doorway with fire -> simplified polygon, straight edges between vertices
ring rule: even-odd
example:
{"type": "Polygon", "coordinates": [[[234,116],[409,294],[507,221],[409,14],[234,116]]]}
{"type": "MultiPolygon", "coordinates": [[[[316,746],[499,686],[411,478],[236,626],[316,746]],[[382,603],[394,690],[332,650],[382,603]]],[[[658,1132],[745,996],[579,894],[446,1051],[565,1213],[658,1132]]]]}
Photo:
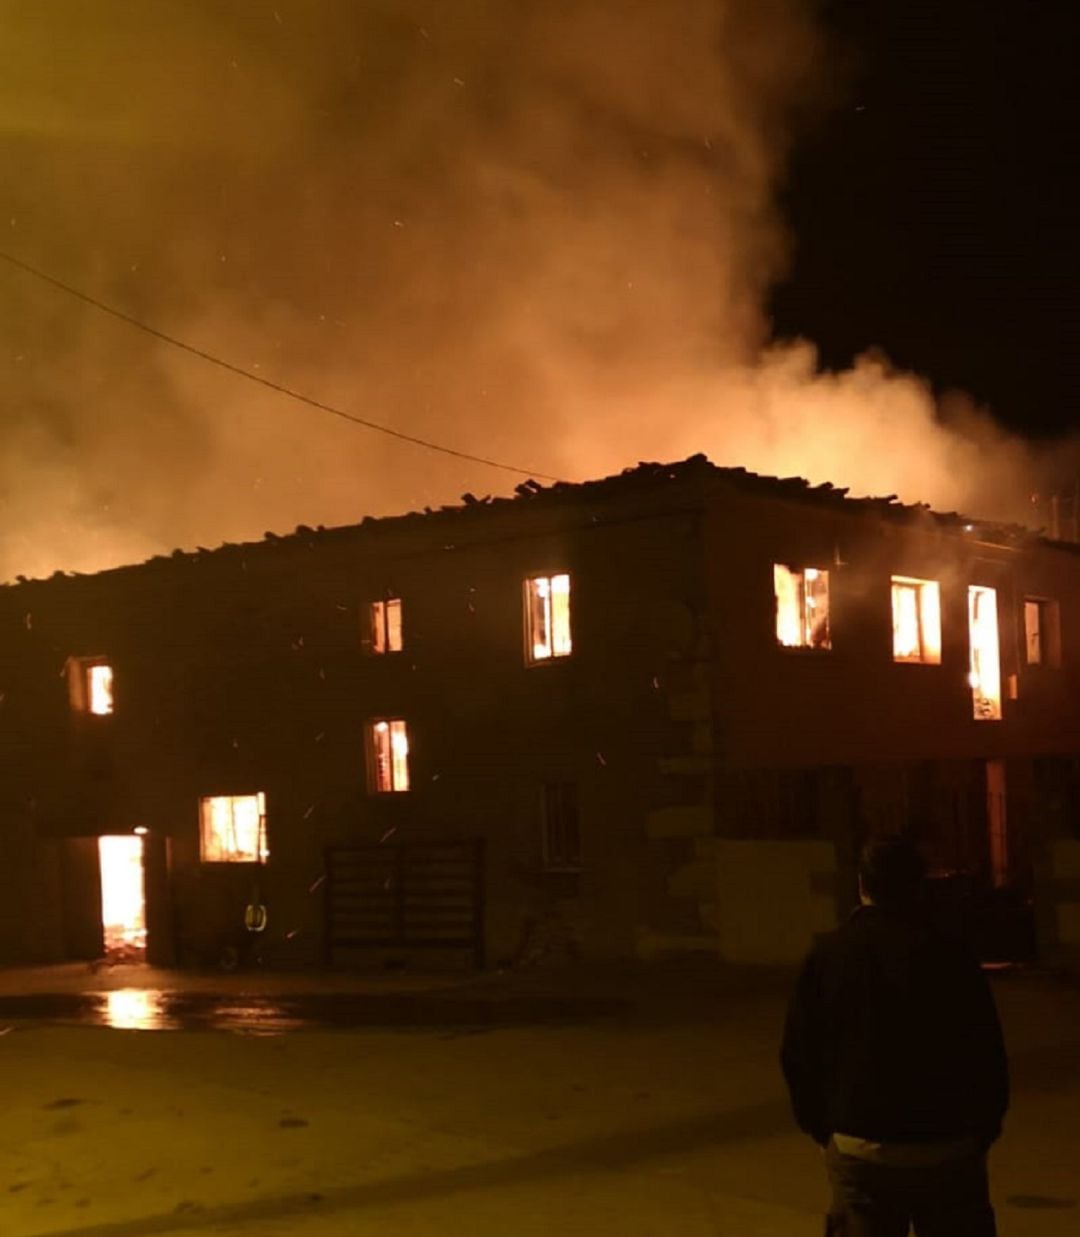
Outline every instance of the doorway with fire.
{"type": "Polygon", "coordinates": [[[101,897],[101,918],[105,961],[115,964],[145,961],[147,936],[146,923],[145,841],[139,833],[132,834],[103,836],[98,839],[101,897]]]}

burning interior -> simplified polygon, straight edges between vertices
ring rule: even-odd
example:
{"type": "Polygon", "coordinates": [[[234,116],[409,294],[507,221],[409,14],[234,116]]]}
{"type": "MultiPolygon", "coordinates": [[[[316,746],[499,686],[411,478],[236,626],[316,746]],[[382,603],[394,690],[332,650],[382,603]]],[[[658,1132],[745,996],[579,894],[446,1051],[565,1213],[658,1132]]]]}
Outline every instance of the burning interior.
{"type": "Polygon", "coordinates": [[[831,649],[829,597],[829,576],[827,571],[811,567],[796,569],[787,565],[775,564],[773,570],[776,611],[776,634],[778,643],[786,647],[799,647],[815,649],[831,649]]]}
{"type": "Polygon", "coordinates": [[[106,955],[115,958],[120,956],[134,959],[143,956],[146,945],[146,934],[143,841],[142,836],[132,835],[104,836],[98,839],[101,886],[102,922],[106,955]]]}
{"type": "Polygon", "coordinates": [[[565,573],[548,576],[532,577],[525,581],[526,604],[526,641],[529,658],[533,663],[568,656],[572,649],[570,622],[570,575],[565,573]]]}
{"type": "Polygon", "coordinates": [[[402,600],[398,598],[374,601],[370,608],[370,636],[372,653],[379,654],[399,652],[403,649],[402,614],[402,600]]]}
{"type": "Polygon", "coordinates": [[[940,587],[937,581],[893,575],[891,584],[893,629],[893,655],[895,661],[940,665],[942,652],[940,587]]]}
{"type": "Polygon", "coordinates": [[[66,670],[71,707],[74,711],[99,716],[110,716],[114,711],[114,674],[112,666],[105,657],[73,657],[68,660],[66,670]]]}
{"type": "Polygon", "coordinates": [[[402,719],[381,719],[369,725],[369,760],[371,788],[377,793],[408,792],[410,785],[408,758],[409,746],[406,722],[402,719]]]}
{"type": "Polygon", "coordinates": [[[996,590],[987,586],[973,585],[968,590],[970,657],[970,683],[972,691],[974,717],[978,720],[1000,720],[1002,715],[1000,657],[996,590]]]}
{"type": "Polygon", "coordinates": [[[269,854],[266,841],[266,796],[262,791],[254,794],[204,797],[200,802],[200,820],[201,860],[208,863],[265,863],[269,854]]]}

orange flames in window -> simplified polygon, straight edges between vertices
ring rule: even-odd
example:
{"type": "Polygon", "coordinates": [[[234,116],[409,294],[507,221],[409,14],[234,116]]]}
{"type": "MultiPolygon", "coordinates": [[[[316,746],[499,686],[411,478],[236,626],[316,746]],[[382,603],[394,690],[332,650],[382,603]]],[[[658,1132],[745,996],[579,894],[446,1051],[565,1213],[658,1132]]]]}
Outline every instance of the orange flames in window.
{"type": "Polygon", "coordinates": [[[548,577],[535,577],[526,581],[527,636],[530,658],[533,662],[568,656],[572,649],[570,622],[570,576],[566,572],[548,577]]]}
{"type": "Polygon", "coordinates": [[[406,721],[400,719],[375,721],[371,727],[372,775],[373,787],[378,793],[409,791],[410,783],[408,758],[409,746],[406,721]]]}
{"type": "Polygon", "coordinates": [[[896,661],[930,664],[940,664],[942,647],[941,632],[940,589],[938,582],[898,576],[893,576],[892,581],[893,652],[896,661]]]}
{"type": "Polygon", "coordinates": [[[109,665],[100,663],[91,665],[87,668],[87,697],[90,712],[97,715],[111,715],[114,709],[113,688],[113,668],[109,665]]]}
{"type": "Polygon", "coordinates": [[[970,684],[972,689],[974,717],[978,720],[998,720],[1002,717],[1000,663],[996,590],[990,587],[974,585],[968,589],[969,600],[970,684]]]}

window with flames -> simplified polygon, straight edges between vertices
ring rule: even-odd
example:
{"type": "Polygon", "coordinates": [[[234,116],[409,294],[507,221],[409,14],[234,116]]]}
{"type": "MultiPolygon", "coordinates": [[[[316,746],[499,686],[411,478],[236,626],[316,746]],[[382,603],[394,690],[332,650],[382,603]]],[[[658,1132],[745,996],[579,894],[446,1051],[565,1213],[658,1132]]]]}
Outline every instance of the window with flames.
{"type": "Polygon", "coordinates": [[[269,856],[266,837],[266,796],[262,791],[254,794],[210,796],[200,799],[200,849],[202,863],[265,863],[269,856]]]}
{"type": "Polygon", "coordinates": [[[379,719],[369,723],[367,736],[369,781],[369,789],[375,794],[402,792],[408,791],[410,787],[409,757],[409,742],[406,722],[401,719],[379,719]]]}
{"type": "Polygon", "coordinates": [[[829,590],[829,572],[812,567],[796,568],[781,564],[773,564],[777,643],[784,647],[823,650],[831,649],[829,590]]]}
{"type": "Polygon", "coordinates": [[[371,652],[376,655],[399,652],[403,650],[402,601],[399,597],[372,602],[369,609],[369,636],[371,652]]]}
{"type": "Polygon", "coordinates": [[[936,665],[941,663],[942,651],[940,589],[939,582],[902,576],[893,576],[891,580],[893,639],[893,656],[895,661],[936,665]]]}
{"type": "Polygon", "coordinates": [[[973,697],[973,715],[976,720],[1001,720],[1002,712],[1000,658],[996,589],[987,586],[973,585],[968,589],[969,607],[970,681],[973,697]]]}
{"type": "Polygon", "coordinates": [[[70,704],[74,711],[99,716],[110,716],[114,711],[114,674],[112,666],[105,658],[97,657],[90,658],[72,657],[67,664],[67,672],[70,704]]]}
{"type": "Polygon", "coordinates": [[[570,611],[571,580],[568,573],[531,577],[524,582],[526,659],[529,664],[542,664],[552,660],[569,656],[572,650],[570,611]]]}

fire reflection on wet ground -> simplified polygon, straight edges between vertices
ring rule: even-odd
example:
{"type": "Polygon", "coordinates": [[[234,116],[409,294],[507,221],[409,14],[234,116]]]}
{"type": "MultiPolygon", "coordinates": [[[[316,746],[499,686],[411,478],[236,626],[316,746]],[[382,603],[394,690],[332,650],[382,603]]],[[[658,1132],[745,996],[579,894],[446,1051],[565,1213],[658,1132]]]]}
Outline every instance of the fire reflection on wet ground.
{"type": "Polygon", "coordinates": [[[500,1026],[571,1023],[624,1013],[624,1002],[601,999],[530,997],[494,1000],[462,993],[396,993],[392,994],[322,993],[275,995],[204,993],[148,988],[122,988],[99,992],[71,993],[42,993],[0,996],[0,1024],[52,1024],[93,1026],[128,1031],[219,1031],[245,1035],[277,1035],[303,1030],[368,1028],[450,1028],[480,1030],[500,1026]]]}
{"type": "Polygon", "coordinates": [[[120,989],[103,994],[103,1012],[105,1024],[117,1029],[134,1030],[169,1029],[161,1001],[162,993],[138,989],[120,989]]]}

